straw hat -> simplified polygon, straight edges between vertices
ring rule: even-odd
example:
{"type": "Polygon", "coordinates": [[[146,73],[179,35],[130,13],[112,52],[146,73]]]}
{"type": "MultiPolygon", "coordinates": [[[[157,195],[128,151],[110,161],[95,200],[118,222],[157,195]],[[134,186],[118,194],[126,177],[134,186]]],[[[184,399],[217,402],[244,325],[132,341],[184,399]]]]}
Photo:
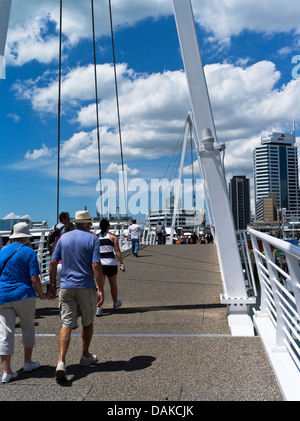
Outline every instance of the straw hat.
{"type": "Polygon", "coordinates": [[[24,222],[20,222],[20,223],[15,224],[13,228],[13,234],[9,236],[10,239],[23,238],[28,238],[32,237],[32,235],[29,230],[29,226],[28,224],[24,222]]]}
{"type": "Polygon", "coordinates": [[[88,211],[77,211],[75,215],[75,219],[72,220],[72,222],[79,223],[92,223],[92,219],[88,211]]]}

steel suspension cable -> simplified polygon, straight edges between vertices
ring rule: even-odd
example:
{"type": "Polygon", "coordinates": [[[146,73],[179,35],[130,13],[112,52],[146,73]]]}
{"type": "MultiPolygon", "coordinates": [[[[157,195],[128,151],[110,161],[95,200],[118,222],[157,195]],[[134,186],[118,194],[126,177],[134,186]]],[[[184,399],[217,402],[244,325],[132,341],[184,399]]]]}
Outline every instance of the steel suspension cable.
{"type": "Polygon", "coordinates": [[[127,215],[127,198],[125,186],[124,164],[123,153],[122,141],[121,128],[120,114],[119,105],[118,84],[117,82],[116,65],[115,52],[114,43],[113,22],[112,15],[111,0],[109,0],[109,5],[110,23],[111,31],[112,47],[113,59],[114,69],[115,87],[116,95],[117,109],[118,121],[119,137],[120,147],[121,159],[123,178],[123,184],[125,203],[126,213],[126,217],[127,215]]]}
{"type": "Polygon", "coordinates": [[[59,40],[59,72],[58,95],[58,145],[57,150],[58,148],[57,169],[57,224],[59,221],[59,207],[60,185],[60,151],[61,129],[61,78],[62,56],[62,0],[60,0],[60,17],[59,40]]]}
{"type": "Polygon", "coordinates": [[[99,178],[100,186],[101,208],[101,218],[103,215],[103,207],[102,186],[102,180],[101,163],[100,142],[99,116],[98,101],[98,94],[97,73],[97,69],[96,48],[95,25],[94,6],[94,2],[95,1],[91,0],[92,20],[93,42],[94,64],[94,68],[95,90],[95,94],[96,110],[97,132],[98,155],[98,164],[99,178]]]}

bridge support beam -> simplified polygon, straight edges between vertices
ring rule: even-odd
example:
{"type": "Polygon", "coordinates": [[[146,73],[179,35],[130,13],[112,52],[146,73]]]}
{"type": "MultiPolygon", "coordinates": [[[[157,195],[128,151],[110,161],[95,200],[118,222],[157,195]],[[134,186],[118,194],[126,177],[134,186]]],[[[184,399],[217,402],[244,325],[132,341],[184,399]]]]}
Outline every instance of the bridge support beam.
{"type": "Polygon", "coordinates": [[[233,336],[254,336],[254,331],[252,322],[248,312],[248,303],[253,303],[253,299],[249,299],[247,294],[241,260],[239,253],[232,214],[221,157],[222,145],[218,145],[215,126],[198,41],[192,9],[190,0],[173,0],[174,12],[181,49],[191,100],[195,130],[199,146],[199,153],[214,225],[215,229],[215,236],[218,252],[223,282],[224,293],[221,297],[221,302],[228,306],[228,319],[233,336]]]}
{"type": "Polygon", "coordinates": [[[7,33],[9,21],[11,6],[12,0],[0,0],[0,81],[1,79],[2,71],[4,60],[5,47],[6,43],[7,33]]]}

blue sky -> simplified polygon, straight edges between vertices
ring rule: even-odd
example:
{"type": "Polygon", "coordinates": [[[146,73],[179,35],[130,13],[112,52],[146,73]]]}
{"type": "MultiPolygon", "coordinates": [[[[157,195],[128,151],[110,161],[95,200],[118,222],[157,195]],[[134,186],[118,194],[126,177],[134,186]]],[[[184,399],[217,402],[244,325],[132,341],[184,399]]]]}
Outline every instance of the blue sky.
{"type": "MultiPolygon", "coordinates": [[[[252,183],[252,151],[259,143],[262,135],[272,131],[292,131],[293,116],[297,125],[300,119],[300,81],[291,74],[296,65],[292,63],[292,58],[300,54],[300,9],[297,1],[259,0],[193,0],[192,2],[219,142],[226,142],[225,167],[228,180],[234,175],[247,175],[252,183]]],[[[0,81],[0,125],[1,129],[0,192],[0,219],[12,212],[17,215],[29,215],[34,220],[47,220],[51,226],[56,219],[58,32],[59,1],[13,0],[6,52],[6,78],[0,81]]],[[[139,178],[149,183],[151,179],[163,178],[176,144],[183,130],[190,103],[179,47],[171,0],[112,0],[124,163],[128,172],[128,181],[139,178]]],[[[68,210],[72,216],[76,210],[87,207],[92,215],[96,214],[98,167],[90,0],[64,0],[62,86],[61,152],[60,210],[68,210]]],[[[102,177],[114,181],[119,178],[118,167],[121,163],[107,0],[94,0],[96,21],[99,105],[102,177]]],[[[188,151],[184,175],[191,179],[191,159],[188,151]]],[[[197,204],[202,208],[203,194],[200,187],[197,204]]],[[[200,172],[194,167],[197,178],[200,172]]]]}

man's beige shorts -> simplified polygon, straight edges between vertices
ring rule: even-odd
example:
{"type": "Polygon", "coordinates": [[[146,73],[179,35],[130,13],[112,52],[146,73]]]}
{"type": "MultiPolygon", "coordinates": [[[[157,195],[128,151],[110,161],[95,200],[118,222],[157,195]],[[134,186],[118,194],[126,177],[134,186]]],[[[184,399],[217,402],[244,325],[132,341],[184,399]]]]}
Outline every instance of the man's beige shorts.
{"type": "Polygon", "coordinates": [[[80,315],[83,328],[84,327],[89,326],[94,320],[96,311],[97,299],[97,293],[95,288],[91,289],[74,289],[60,289],[59,295],[59,299],[60,315],[62,323],[62,327],[68,327],[74,329],[78,327],[78,323],[77,320],[80,315]]]}

